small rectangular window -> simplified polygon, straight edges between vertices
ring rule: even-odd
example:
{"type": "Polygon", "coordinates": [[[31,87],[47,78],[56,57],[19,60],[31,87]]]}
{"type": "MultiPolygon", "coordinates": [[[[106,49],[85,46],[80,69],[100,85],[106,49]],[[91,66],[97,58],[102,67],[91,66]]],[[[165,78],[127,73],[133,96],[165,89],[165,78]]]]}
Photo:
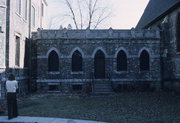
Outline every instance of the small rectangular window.
{"type": "Polygon", "coordinates": [[[76,92],[78,92],[82,91],[82,85],[72,85],[72,90],[76,92]]]}
{"type": "Polygon", "coordinates": [[[35,7],[33,5],[32,7],[32,11],[31,15],[32,13],[31,18],[31,22],[33,27],[35,27],[35,23],[36,19],[35,17],[36,17],[35,13],[36,15],[35,11],[35,7]]]}
{"type": "Polygon", "coordinates": [[[16,12],[21,15],[21,0],[16,0],[16,12]]]}
{"type": "Polygon", "coordinates": [[[27,20],[27,6],[28,8],[27,4],[27,0],[23,0],[23,7],[22,14],[24,19],[27,20]]]}
{"type": "Polygon", "coordinates": [[[18,66],[20,65],[20,37],[16,36],[15,43],[15,65],[18,66]]]}
{"type": "Polygon", "coordinates": [[[2,26],[0,26],[0,33],[3,33],[2,26]]]}
{"type": "Polygon", "coordinates": [[[42,2],[42,6],[41,15],[44,16],[44,4],[42,2]]]}
{"type": "Polygon", "coordinates": [[[2,88],[0,83],[0,100],[2,97],[2,88]]]}
{"type": "Polygon", "coordinates": [[[58,85],[49,85],[49,91],[58,91],[59,90],[58,85]]]}

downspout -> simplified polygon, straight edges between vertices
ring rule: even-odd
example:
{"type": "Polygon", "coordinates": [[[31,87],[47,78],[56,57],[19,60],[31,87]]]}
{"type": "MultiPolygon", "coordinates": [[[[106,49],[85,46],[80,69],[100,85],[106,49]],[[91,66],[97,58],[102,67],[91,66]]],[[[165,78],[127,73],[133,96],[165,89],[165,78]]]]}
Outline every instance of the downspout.
{"type": "Polygon", "coordinates": [[[31,30],[32,32],[31,28],[32,24],[31,26],[31,10],[32,6],[31,8],[32,4],[32,0],[29,0],[29,38],[28,36],[29,40],[29,66],[28,64],[29,70],[28,68],[29,72],[29,81],[28,85],[29,89],[29,92],[32,92],[32,87],[31,89],[32,83],[31,85],[32,79],[31,66],[31,55],[32,57],[31,52],[31,30]]]}
{"type": "Polygon", "coordinates": [[[41,12],[40,17],[40,28],[42,28],[42,16],[43,18],[42,13],[42,8],[43,0],[41,0],[40,6],[41,4],[40,14],[41,12]]]}
{"type": "Polygon", "coordinates": [[[6,42],[5,57],[5,62],[6,70],[8,70],[9,66],[9,46],[10,32],[10,15],[11,17],[10,12],[10,0],[7,0],[6,6],[7,4],[6,15],[6,42]]]}

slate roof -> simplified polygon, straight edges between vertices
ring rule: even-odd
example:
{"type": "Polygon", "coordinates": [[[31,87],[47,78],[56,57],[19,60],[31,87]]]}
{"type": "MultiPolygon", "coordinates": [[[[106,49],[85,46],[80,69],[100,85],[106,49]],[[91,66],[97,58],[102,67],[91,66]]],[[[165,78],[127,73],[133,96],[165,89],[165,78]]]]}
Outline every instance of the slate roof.
{"type": "Polygon", "coordinates": [[[148,27],[149,26],[153,23],[155,22],[173,10],[180,6],[180,0],[149,0],[149,2],[141,18],[136,27],[137,29],[144,28],[148,27]]]}

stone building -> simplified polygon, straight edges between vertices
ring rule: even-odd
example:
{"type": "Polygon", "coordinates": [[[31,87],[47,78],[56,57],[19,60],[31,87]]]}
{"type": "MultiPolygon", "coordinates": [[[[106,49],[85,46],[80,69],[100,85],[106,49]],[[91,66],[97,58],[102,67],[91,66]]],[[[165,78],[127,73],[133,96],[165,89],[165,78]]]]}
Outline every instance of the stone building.
{"type": "MultiPolygon", "coordinates": [[[[1,47],[0,51],[1,59],[1,82],[0,84],[2,84],[1,88],[4,88],[3,84],[4,84],[6,79],[7,79],[8,74],[11,73],[15,74],[16,78],[19,82],[19,93],[27,93],[30,88],[29,84],[30,76],[29,72],[30,70],[29,68],[31,51],[30,48],[31,43],[30,41],[31,33],[39,28],[46,28],[46,23],[45,25],[46,17],[46,11],[47,4],[46,0],[1,0],[0,14],[2,13],[4,18],[0,18],[4,20],[0,22],[0,24],[3,23],[3,32],[5,33],[0,33],[1,37],[1,47]]],[[[0,94],[4,95],[4,91],[0,89],[0,94]]],[[[4,96],[0,96],[2,97],[3,98],[4,96]]]]}
{"type": "Polygon", "coordinates": [[[13,72],[17,77],[20,83],[20,92],[25,92],[29,89],[35,91],[35,90],[49,92],[58,92],[89,91],[96,93],[108,93],[113,91],[130,90],[136,89],[143,90],[164,87],[174,90],[179,91],[180,83],[179,84],[180,74],[180,58],[179,53],[180,49],[180,45],[179,41],[180,37],[180,23],[179,19],[180,7],[180,0],[150,0],[148,5],[136,28],[137,29],[125,30],[115,30],[111,29],[103,30],[69,30],[65,29],[55,30],[49,30],[41,29],[44,27],[45,13],[44,11],[47,4],[45,0],[31,0],[32,3],[25,0],[7,0],[7,9],[0,9],[0,13],[6,17],[6,21],[5,26],[0,19],[1,26],[5,29],[4,33],[0,33],[1,44],[4,49],[0,51],[1,54],[5,52],[2,56],[1,63],[4,64],[1,74],[6,79],[8,72],[13,72]],[[6,35],[4,41],[2,35],[6,35]],[[39,27],[38,31],[35,30],[39,27]],[[20,4],[22,1],[22,7],[20,4]],[[24,13],[23,11],[27,9],[24,13]]]}
{"type": "MultiPolygon", "coordinates": [[[[0,77],[4,75],[5,67],[5,42],[6,30],[5,32],[6,26],[6,5],[5,0],[0,0],[0,74],[1,72],[0,77]]],[[[4,91],[4,88],[2,88],[2,83],[0,83],[0,92],[4,91]]],[[[2,97],[2,93],[0,93],[0,98],[2,97]]]]}
{"type": "Polygon", "coordinates": [[[136,28],[141,29],[151,29],[160,30],[161,36],[161,44],[160,42],[161,49],[161,53],[160,51],[161,57],[161,71],[162,87],[164,87],[173,90],[180,91],[180,0],[150,0],[148,5],[143,14],[136,28]]]}
{"type": "Polygon", "coordinates": [[[179,39],[180,33],[180,22],[179,18],[180,8],[180,0],[150,0],[136,28],[131,30],[114,30],[112,29],[106,30],[40,30],[32,35],[32,68],[34,68],[32,72],[32,85],[35,85],[39,91],[60,91],[64,92],[69,91],[83,90],[87,83],[90,85],[91,91],[99,93],[106,92],[110,92],[123,89],[135,88],[136,89],[140,87],[145,89],[152,88],[168,88],[172,90],[179,91],[180,83],[179,84],[180,74],[180,59],[179,55],[180,47],[179,39]]]}
{"type": "Polygon", "coordinates": [[[33,34],[32,41],[32,68],[34,68],[32,72],[33,82],[37,84],[37,89],[40,91],[59,91],[63,92],[76,91],[81,91],[87,84],[91,85],[89,87],[93,92],[98,93],[107,93],[111,92],[116,89],[122,89],[130,87],[137,88],[150,88],[159,87],[161,78],[160,77],[160,37],[158,31],[150,30],[114,30],[110,28],[109,30],[39,30],[33,34]]]}

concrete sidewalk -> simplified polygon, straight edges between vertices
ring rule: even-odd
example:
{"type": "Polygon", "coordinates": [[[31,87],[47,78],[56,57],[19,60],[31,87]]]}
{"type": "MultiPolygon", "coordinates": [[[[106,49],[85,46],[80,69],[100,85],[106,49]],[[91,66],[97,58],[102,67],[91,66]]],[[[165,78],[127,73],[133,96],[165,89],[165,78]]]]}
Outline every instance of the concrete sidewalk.
{"type": "Polygon", "coordinates": [[[93,121],[85,120],[79,120],[71,119],[55,118],[39,117],[31,117],[23,116],[19,116],[16,118],[14,118],[10,120],[9,121],[7,116],[0,116],[0,123],[106,123],[104,122],[93,121]]]}

